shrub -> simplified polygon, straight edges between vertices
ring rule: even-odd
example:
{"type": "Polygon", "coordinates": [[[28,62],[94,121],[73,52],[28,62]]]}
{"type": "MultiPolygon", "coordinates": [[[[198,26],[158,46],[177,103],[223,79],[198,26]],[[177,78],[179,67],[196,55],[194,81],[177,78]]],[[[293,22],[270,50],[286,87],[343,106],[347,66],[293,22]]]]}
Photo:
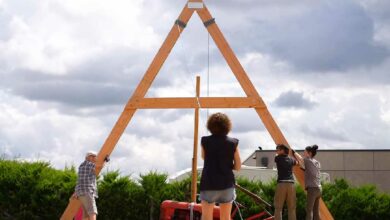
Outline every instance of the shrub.
{"type": "Polygon", "coordinates": [[[390,219],[390,195],[378,192],[375,186],[371,185],[367,185],[359,187],[351,187],[344,179],[340,179],[336,180],[334,184],[328,184],[324,186],[324,196],[323,196],[335,219],[343,219],[347,220],[358,219],[390,219]]]}
{"type": "Polygon", "coordinates": [[[4,160],[0,160],[0,219],[55,219],[60,216],[69,199],[69,192],[72,192],[75,185],[76,175],[74,168],[66,169],[62,171],[51,168],[49,164],[44,162],[25,162],[4,160]]]}
{"type": "MultiPolygon", "coordinates": [[[[75,187],[77,174],[74,167],[58,170],[52,168],[47,162],[24,162],[13,160],[0,160],[0,219],[58,219],[63,212],[75,187]]],[[[97,202],[99,214],[99,219],[132,219],[136,220],[147,219],[158,219],[159,215],[161,202],[165,200],[190,201],[191,179],[190,177],[182,181],[167,183],[167,174],[162,174],[155,172],[151,172],[141,175],[138,181],[126,176],[121,176],[119,171],[104,173],[98,183],[99,198],[97,202]]],[[[323,198],[335,219],[390,219],[390,195],[379,192],[374,186],[368,185],[360,187],[352,187],[344,180],[337,180],[333,183],[323,185],[323,198]]],[[[266,183],[239,178],[237,183],[259,196],[272,205],[277,181],[266,183]]],[[[241,209],[243,217],[245,218],[264,210],[264,206],[256,204],[251,198],[237,190],[237,201],[246,207],[241,209]]],[[[297,185],[297,219],[305,219],[305,213],[306,197],[301,187],[297,185]]],[[[283,214],[286,218],[286,210],[283,214]]],[[[239,219],[238,214],[235,219],[239,219]]]]}
{"type": "Polygon", "coordinates": [[[145,219],[145,213],[149,213],[147,207],[145,204],[145,198],[146,196],[143,188],[128,176],[120,176],[118,171],[114,171],[103,174],[103,179],[99,181],[98,188],[99,199],[97,201],[99,219],[131,219],[138,220],[145,219]]]}
{"type": "MultiPolygon", "coordinates": [[[[259,196],[268,203],[273,206],[273,201],[276,188],[276,180],[272,180],[271,182],[265,184],[259,181],[250,181],[240,177],[237,181],[238,184],[259,196]]],[[[246,218],[254,215],[265,210],[270,211],[268,212],[273,213],[274,209],[267,209],[266,206],[262,205],[255,204],[253,200],[248,196],[241,192],[242,191],[237,190],[237,200],[247,208],[242,209],[242,214],[244,218],[246,218]]],[[[302,188],[297,183],[296,185],[297,207],[296,212],[297,210],[297,219],[305,219],[305,214],[306,196],[302,188]]],[[[285,208],[283,212],[283,216],[287,218],[287,208],[285,203],[285,208]]]]}

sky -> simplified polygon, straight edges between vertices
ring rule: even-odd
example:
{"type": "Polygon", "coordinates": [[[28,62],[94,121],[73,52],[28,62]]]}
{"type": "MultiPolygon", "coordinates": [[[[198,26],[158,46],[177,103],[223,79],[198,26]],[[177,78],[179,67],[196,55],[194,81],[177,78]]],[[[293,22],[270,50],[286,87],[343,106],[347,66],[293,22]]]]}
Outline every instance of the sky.
{"type": "MultiPolygon", "coordinates": [[[[185,4],[185,0],[154,1],[150,0],[64,0],[0,0],[0,153],[2,158],[34,161],[41,160],[50,162],[53,167],[61,169],[81,163],[87,150],[99,151],[119,116],[185,4]]],[[[322,149],[390,149],[390,2],[383,0],[326,0],[322,1],[244,0],[203,0],[291,146],[296,150],[315,143],[322,149]]],[[[141,173],[156,171],[171,174],[191,166],[193,142],[194,114],[193,109],[165,109],[161,110],[138,110],[114,150],[105,170],[120,170],[123,174],[136,176],[141,173]]],[[[195,79],[198,74],[201,78],[201,96],[246,96],[197,15],[194,14],[150,88],[146,97],[190,97],[195,95],[195,79]]],[[[274,143],[253,109],[201,109],[199,136],[209,135],[205,127],[208,115],[220,111],[229,115],[234,125],[230,135],[239,139],[242,160],[247,159],[260,145],[264,149],[274,149],[274,143]]]]}

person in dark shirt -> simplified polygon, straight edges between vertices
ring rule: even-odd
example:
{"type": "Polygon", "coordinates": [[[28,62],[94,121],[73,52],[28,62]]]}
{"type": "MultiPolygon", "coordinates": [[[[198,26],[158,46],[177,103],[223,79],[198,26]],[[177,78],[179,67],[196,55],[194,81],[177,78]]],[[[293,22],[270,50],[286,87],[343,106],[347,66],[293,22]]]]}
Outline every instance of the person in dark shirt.
{"type": "Polygon", "coordinates": [[[240,170],[241,166],[241,161],[238,146],[238,139],[227,136],[231,129],[231,122],[227,115],[220,113],[215,113],[210,116],[207,123],[207,127],[211,134],[210,136],[205,136],[201,138],[202,156],[204,163],[200,184],[200,196],[202,207],[202,220],[212,220],[213,216],[213,211],[215,203],[219,203],[220,209],[220,220],[230,220],[230,216],[233,200],[234,202],[236,196],[235,191],[235,180],[233,170],[240,170]]]}
{"type": "Polygon", "coordinates": [[[288,220],[296,220],[296,192],[294,182],[293,172],[292,170],[293,166],[298,164],[298,162],[289,156],[289,148],[282,144],[276,146],[276,151],[275,161],[277,168],[278,176],[277,181],[277,185],[275,194],[274,199],[275,215],[274,220],[282,220],[282,212],[284,204],[287,200],[288,214],[288,220]]]}

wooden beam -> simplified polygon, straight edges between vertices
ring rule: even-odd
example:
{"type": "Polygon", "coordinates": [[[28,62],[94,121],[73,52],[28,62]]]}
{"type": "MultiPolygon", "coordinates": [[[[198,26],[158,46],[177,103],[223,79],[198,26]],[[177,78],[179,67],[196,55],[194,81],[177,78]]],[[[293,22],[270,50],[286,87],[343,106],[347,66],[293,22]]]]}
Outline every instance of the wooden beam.
{"type": "Polygon", "coordinates": [[[60,219],[63,220],[73,219],[73,218],[81,206],[81,202],[77,199],[73,198],[70,198],[69,201],[69,203],[65,210],[60,219]],[[74,216],[71,216],[72,215],[74,216]]]}
{"type": "MultiPolygon", "coordinates": [[[[97,159],[97,166],[101,166],[104,162],[104,158],[109,155],[110,155],[130,121],[136,110],[136,109],[127,107],[131,105],[133,99],[143,97],[146,93],[169,54],[183,30],[181,26],[175,23],[171,29],[167,37],[159,50],[153,60],[136,89],[132,97],[127,103],[124,109],[102,147],[98,154],[97,159]]],[[[72,220],[80,206],[80,202],[75,199],[71,199],[60,220],[72,220]]],[[[189,20],[193,14],[194,10],[189,9],[185,6],[179,16],[178,20],[186,24],[189,20]]],[[[100,173],[101,169],[97,169],[97,173],[100,173]]]]}
{"type": "MultiPolygon", "coordinates": [[[[137,109],[125,109],[120,116],[111,132],[97,156],[97,173],[100,173],[102,167],[98,168],[100,165],[104,164],[104,160],[106,156],[110,155],[112,151],[129,122],[137,109]]],[[[72,220],[76,214],[81,204],[79,200],[75,199],[71,199],[60,219],[63,220],[72,220]]]]}
{"type": "MultiPolygon", "coordinates": [[[[211,22],[207,27],[207,30],[225,59],[228,65],[248,97],[254,97],[258,98],[262,102],[263,102],[260,96],[258,95],[256,90],[251,81],[248,77],[244,69],[233,51],[224,37],[218,26],[215,22],[211,22]]],[[[206,6],[202,9],[198,9],[197,12],[199,16],[204,23],[211,21],[214,19],[208,10],[206,6]]]]}
{"type": "MultiPolygon", "coordinates": [[[[198,138],[199,118],[199,110],[200,106],[199,102],[197,107],[195,107],[194,114],[194,140],[192,164],[192,173],[191,192],[191,201],[195,203],[196,203],[197,185],[197,168],[198,148],[198,138]]],[[[200,78],[198,75],[196,78],[196,98],[199,98],[200,92],[200,78]]]]}
{"type": "MultiPolygon", "coordinates": [[[[187,3],[179,17],[177,22],[173,26],[166,39],[147,70],[132,96],[127,103],[123,111],[99,153],[97,159],[97,165],[102,165],[105,157],[110,155],[131,119],[138,108],[199,108],[197,98],[144,98],[145,95],[182,32],[185,24],[187,24],[195,9],[204,23],[211,21],[207,28],[209,32],[228,64],[244,91],[248,97],[221,97],[199,98],[200,108],[255,108],[256,111],[276,144],[284,144],[290,146],[269,112],[265,104],[253,85],[234,53],[230,47],[216,23],[212,21],[212,17],[206,6],[202,8],[192,9],[187,8],[187,3]]],[[[61,218],[62,219],[72,219],[80,206],[80,202],[72,198],[61,218]]],[[[334,219],[321,199],[320,206],[321,215],[323,219],[334,219]]],[[[302,185],[304,180],[302,170],[294,168],[294,174],[302,185]]],[[[187,2],[204,2],[201,0],[190,0],[187,2]]],[[[101,171],[97,169],[97,174],[101,171]]]]}
{"type": "MultiPolygon", "coordinates": [[[[206,28],[212,37],[217,46],[221,52],[225,59],[247,96],[257,99],[259,103],[261,103],[262,108],[255,108],[256,111],[276,144],[284,144],[291,149],[287,141],[266,107],[266,106],[262,99],[253,85],[239,61],[235,55],[233,51],[224,37],[218,26],[215,22],[211,22],[206,28]]],[[[213,18],[205,5],[203,9],[198,9],[197,12],[204,24],[208,22],[208,21],[212,21],[213,18]]],[[[320,208],[321,216],[325,219],[329,220],[333,220],[333,218],[327,207],[321,199],[320,208]]],[[[300,184],[304,186],[304,174],[302,170],[298,168],[294,168],[294,173],[300,184]]]]}
{"type": "MultiPolygon", "coordinates": [[[[168,56],[181,34],[184,29],[179,24],[175,24],[172,28],[168,35],[163,44],[154,58],[150,65],[139,84],[132,97],[132,98],[137,98],[144,97],[146,93],[150,87],[155,78],[168,56]]],[[[189,20],[194,12],[194,10],[187,8],[187,4],[183,9],[180,15],[177,20],[185,24],[187,24],[189,20]]]]}
{"type": "MultiPolygon", "coordinates": [[[[198,105],[198,100],[193,97],[173,97],[171,98],[143,98],[134,100],[128,107],[135,109],[154,109],[177,108],[196,108],[198,105]]],[[[261,104],[253,98],[241,97],[200,97],[199,100],[200,108],[252,108],[256,107],[258,108],[262,108],[261,104]]]]}

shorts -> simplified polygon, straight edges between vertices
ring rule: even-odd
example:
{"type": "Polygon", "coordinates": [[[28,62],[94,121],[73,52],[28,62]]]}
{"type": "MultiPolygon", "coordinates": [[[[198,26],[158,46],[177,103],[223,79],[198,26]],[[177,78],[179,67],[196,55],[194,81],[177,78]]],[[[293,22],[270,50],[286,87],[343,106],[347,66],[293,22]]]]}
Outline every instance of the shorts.
{"type": "Polygon", "coordinates": [[[88,217],[89,215],[93,214],[97,214],[97,208],[95,198],[93,195],[89,194],[85,194],[78,197],[81,203],[82,203],[83,215],[83,219],[88,217]]]}
{"type": "Polygon", "coordinates": [[[209,203],[231,203],[236,199],[236,195],[235,188],[233,187],[231,188],[230,188],[222,190],[208,190],[200,191],[200,199],[201,201],[205,201],[209,203]]]}

